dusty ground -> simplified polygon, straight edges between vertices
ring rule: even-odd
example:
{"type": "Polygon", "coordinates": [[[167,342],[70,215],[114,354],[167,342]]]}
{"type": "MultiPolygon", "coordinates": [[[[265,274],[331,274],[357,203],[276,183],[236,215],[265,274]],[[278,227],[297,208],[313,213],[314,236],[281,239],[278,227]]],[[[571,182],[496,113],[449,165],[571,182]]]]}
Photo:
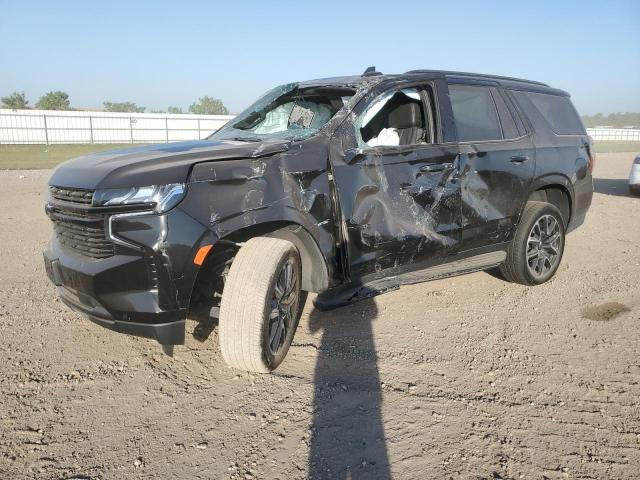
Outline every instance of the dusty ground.
{"type": "Polygon", "coordinates": [[[309,300],[289,357],[275,374],[254,376],[227,369],[218,351],[216,330],[203,343],[192,338],[171,357],[163,356],[155,343],[106,331],[66,309],[57,299],[54,289],[46,280],[40,253],[51,234],[41,195],[50,171],[0,171],[0,478],[280,478],[385,478],[412,479],[443,478],[639,478],[640,466],[640,199],[626,196],[626,180],[633,154],[600,154],[596,170],[596,196],[585,226],[569,236],[565,257],[555,280],[534,289],[507,283],[485,272],[400,289],[370,301],[328,313],[314,311],[309,300]]]}

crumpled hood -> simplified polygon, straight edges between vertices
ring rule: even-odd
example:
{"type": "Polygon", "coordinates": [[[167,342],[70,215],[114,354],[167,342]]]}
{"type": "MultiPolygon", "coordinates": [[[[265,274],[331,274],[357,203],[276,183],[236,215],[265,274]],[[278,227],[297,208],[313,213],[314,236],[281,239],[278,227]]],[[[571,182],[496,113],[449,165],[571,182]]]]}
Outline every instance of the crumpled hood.
{"type": "Polygon", "coordinates": [[[64,187],[88,189],[123,188],[137,186],[158,185],[185,182],[193,165],[200,162],[247,158],[257,158],[285,151],[289,148],[289,142],[281,140],[269,140],[258,142],[247,142],[227,140],[202,140],[165,144],[161,144],[95,153],[70,160],[58,166],[49,181],[50,185],[64,187]]]}

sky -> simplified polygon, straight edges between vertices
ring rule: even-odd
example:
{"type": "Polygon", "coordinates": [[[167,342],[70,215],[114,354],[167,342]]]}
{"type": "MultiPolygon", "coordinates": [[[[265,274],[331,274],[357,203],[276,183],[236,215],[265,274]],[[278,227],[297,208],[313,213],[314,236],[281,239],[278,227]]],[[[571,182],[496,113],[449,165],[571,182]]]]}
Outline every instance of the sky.
{"type": "Polygon", "coordinates": [[[371,64],[384,73],[399,73],[418,68],[457,70],[522,77],[543,82],[568,91],[581,114],[640,111],[640,0],[599,1],[540,0],[533,2],[501,1],[332,1],[170,1],[72,1],[0,0],[0,97],[15,91],[24,91],[32,106],[46,91],[61,90],[68,92],[73,107],[101,107],[104,101],[132,101],[149,109],[165,109],[170,105],[186,108],[203,94],[222,99],[232,112],[239,112],[266,90],[276,85],[299,80],[361,73],[371,64]]]}

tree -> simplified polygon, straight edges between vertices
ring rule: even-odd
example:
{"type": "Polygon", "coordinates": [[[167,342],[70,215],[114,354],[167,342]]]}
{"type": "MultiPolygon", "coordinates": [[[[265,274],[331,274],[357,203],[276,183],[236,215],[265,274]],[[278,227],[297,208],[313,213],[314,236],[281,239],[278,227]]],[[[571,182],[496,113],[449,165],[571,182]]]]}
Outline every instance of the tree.
{"type": "Polygon", "coordinates": [[[189,108],[189,112],[196,114],[213,115],[226,115],[230,112],[220,99],[215,99],[208,96],[200,97],[197,102],[192,103],[189,108]]]}
{"type": "Polygon", "coordinates": [[[182,114],[183,112],[182,108],[180,107],[169,106],[167,110],[169,112],[167,113],[176,114],[182,114]]]}
{"type": "Polygon", "coordinates": [[[66,92],[60,91],[51,91],[40,97],[40,98],[36,104],[36,108],[40,109],[49,110],[70,110],[70,105],[69,96],[66,92]]]}
{"type": "Polygon", "coordinates": [[[115,112],[138,113],[143,113],[146,109],[145,107],[141,107],[137,106],[134,102],[125,102],[104,102],[103,104],[107,112],[115,112]]]}
{"type": "Polygon", "coordinates": [[[6,97],[3,97],[0,99],[3,107],[11,109],[23,109],[28,108],[28,101],[24,92],[15,92],[10,95],[6,97]]]}
{"type": "Polygon", "coordinates": [[[601,113],[598,113],[592,116],[583,116],[582,119],[586,127],[609,126],[616,128],[622,128],[632,126],[636,128],[640,128],[640,113],[626,112],[625,113],[619,112],[611,113],[605,116],[601,113]]]}

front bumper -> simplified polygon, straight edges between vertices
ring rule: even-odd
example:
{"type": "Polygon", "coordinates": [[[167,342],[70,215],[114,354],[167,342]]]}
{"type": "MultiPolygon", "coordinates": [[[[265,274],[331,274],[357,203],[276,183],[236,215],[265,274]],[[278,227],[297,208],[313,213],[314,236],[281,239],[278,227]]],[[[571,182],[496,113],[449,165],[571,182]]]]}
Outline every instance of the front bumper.
{"type": "Polygon", "coordinates": [[[115,255],[100,259],[90,258],[67,248],[54,236],[49,249],[44,254],[45,267],[49,278],[57,286],[60,299],[69,307],[87,316],[91,321],[115,331],[154,339],[164,345],[183,344],[185,339],[185,321],[191,296],[199,268],[192,260],[201,245],[215,243],[212,232],[188,215],[177,209],[163,215],[144,214],[123,216],[111,219],[109,232],[115,240],[115,255]]]}

